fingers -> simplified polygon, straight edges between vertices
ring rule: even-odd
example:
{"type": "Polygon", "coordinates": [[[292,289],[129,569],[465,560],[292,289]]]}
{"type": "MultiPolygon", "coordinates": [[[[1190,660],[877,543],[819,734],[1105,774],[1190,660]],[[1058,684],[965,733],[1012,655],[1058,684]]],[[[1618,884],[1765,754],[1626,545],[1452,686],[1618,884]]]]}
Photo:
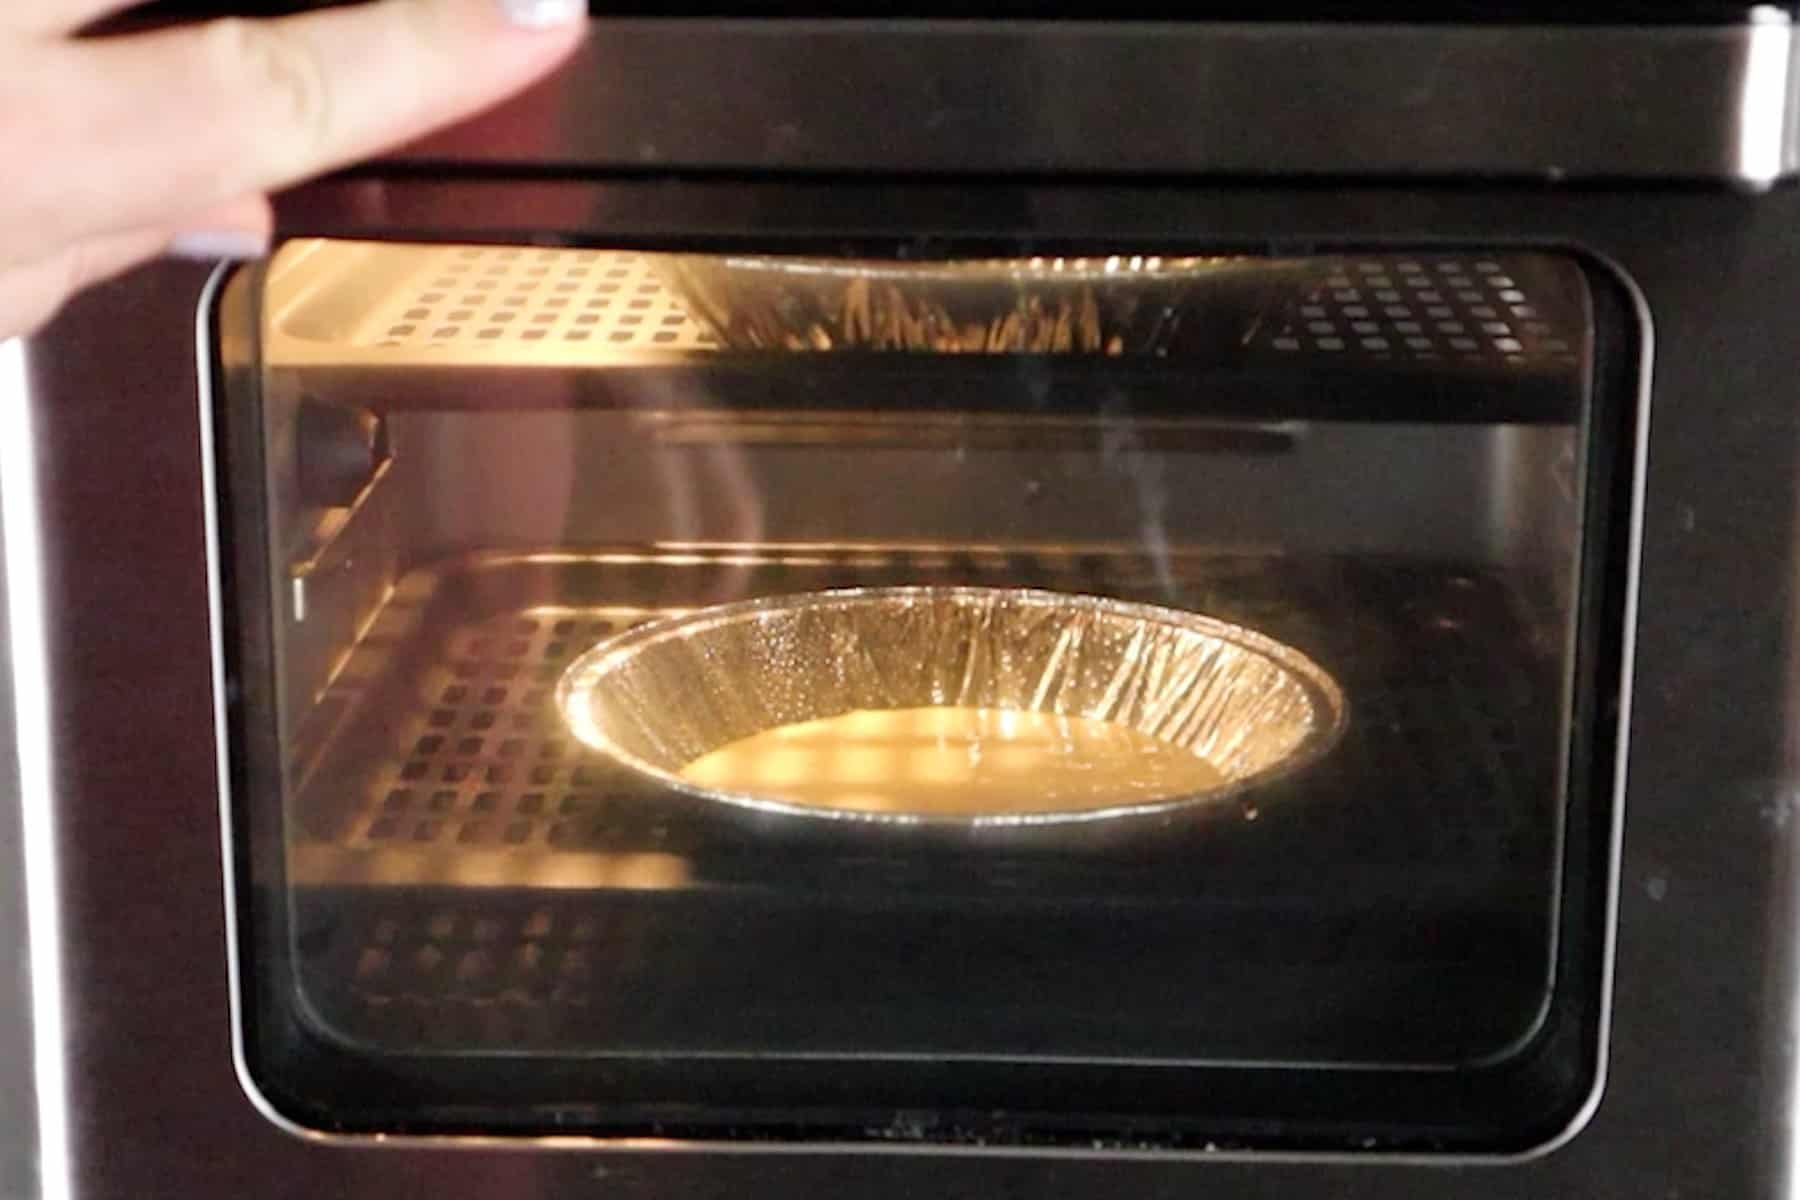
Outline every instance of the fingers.
{"type": "Polygon", "coordinates": [[[49,320],[69,297],[83,288],[117,274],[158,254],[170,239],[165,231],[139,231],[91,239],[39,261],[0,271],[0,341],[30,333],[49,320]]]}
{"type": "Polygon", "coordinates": [[[267,253],[273,230],[273,208],[265,196],[257,195],[221,205],[184,223],[169,239],[167,249],[171,255],[195,260],[244,259],[259,257],[267,253]]]}
{"type": "MultiPolygon", "coordinates": [[[[39,238],[80,239],[115,227],[154,224],[169,214],[283,186],[478,112],[526,85],[561,60],[581,36],[583,0],[384,0],[274,20],[228,20],[119,38],[61,42],[0,65],[0,145],[6,144],[6,113],[27,114],[35,166],[0,207],[24,209],[24,220],[7,224],[39,238]],[[547,24],[546,15],[573,19],[547,24]]],[[[0,263],[23,252],[0,225],[0,263]]],[[[57,4],[84,4],[99,0],[57,0],[57,4]]]]}
{"type": "Polygon", "coordinates": [[[273,218],[267,198],[253,195],[218,207],[184,222],[179,229],[138,230],[92,238],[43,259],[0,270],[0,342],[12,336],[28,334],[50,319],[71,295],[166,251],[197,260],[254,256],[267,250],[273,218]]]}
{"type": "Polygon", "coordinates": [[[32,35],[51,36],[71,33],[129,6],[132,0],[24,0],[6,7],[8,11],[0,12],[0,28],[32,35]]]}

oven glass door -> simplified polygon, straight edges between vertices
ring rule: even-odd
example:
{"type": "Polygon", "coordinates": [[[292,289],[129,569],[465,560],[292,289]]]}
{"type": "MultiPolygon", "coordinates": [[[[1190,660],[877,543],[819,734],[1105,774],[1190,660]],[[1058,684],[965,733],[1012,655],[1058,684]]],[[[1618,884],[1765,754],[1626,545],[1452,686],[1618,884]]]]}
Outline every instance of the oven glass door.
{"type": "Polygon", "coordinates": [[[253,1084],[293,1122],[339,1132],[565,1132],[727,1139],[1372,1149],[1520,1149],[1565,1125],[1595,1081],[1598,841],[1609,816],[1637,338],[1617,282],[1568,253],[1474,247],[1263,257],[1099,245],[1065,257],[709,254],[584,246],[406,245],[307,240],[234,277],[217,303],[216,419],[244,1055],[253,1084]]]}

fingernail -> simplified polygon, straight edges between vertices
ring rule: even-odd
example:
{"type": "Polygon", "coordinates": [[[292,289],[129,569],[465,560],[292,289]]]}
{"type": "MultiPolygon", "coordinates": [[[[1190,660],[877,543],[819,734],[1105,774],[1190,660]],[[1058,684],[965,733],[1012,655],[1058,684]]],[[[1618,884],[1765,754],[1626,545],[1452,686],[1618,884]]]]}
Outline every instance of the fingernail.
{"type": "Polygon", "coordinates": [[[507,19],[516,26],[536,30],[545,30],[568,25],[584,19],[587,14],[587,0],[500,0],[501,7],[507,19]]]}
{"type": "Polygon", "coordinates": [[[229,260],[247,260],[261,257],[268,253],[270,244],[268,236],[249,231],[222,229],[189,231],[174,235],[168,246],[168,254],[173,257],[198,261],[229,260]]]}

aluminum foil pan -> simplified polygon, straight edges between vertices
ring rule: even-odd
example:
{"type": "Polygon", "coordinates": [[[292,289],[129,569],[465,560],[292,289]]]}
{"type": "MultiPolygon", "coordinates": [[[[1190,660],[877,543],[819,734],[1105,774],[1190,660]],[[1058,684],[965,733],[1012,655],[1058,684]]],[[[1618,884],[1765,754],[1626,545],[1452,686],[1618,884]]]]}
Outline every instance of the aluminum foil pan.
{"type": "Polygon", "coordinates": [[[597,645],[573,663],[559,682],[557,701],[575,737],[646,777],[681,793],[765,813],[884,825],[1013,826],[1056,825],[1162,813],[1236,796],[1313,763],[1335,743],[1346,722],[1346,703],[1336,683],[1304,654],[1251,630],[1192,613],[1107,599],[1024,589],[906,587],[833,591],[732,603],[640,627],[597,645]],[[959,811],[871,811],[698,786],[680,772],[720,747],[765,731],[858,711],[948,707],[1052,714],[1114,723],[1202,756],[1218,773],[1212,786],[1179,795],[1144,795],[1122,786],[1115,798],[1077,809],[1033,810],[1029,805],[959,811]]]}
{"type": "Polygon", "coordinates": [[[989,354],[1164,355],[1177,351],[1217,351],[1220,342],[1236,344],[1252,325],[1265,297],[1293,266],[1250,257],[1176,257],[1042,258],[969,261],[907,262],[760,256],[672,255],[659,262],[667,283],[722,344],[733,349],[846,350],[989,354]]]}

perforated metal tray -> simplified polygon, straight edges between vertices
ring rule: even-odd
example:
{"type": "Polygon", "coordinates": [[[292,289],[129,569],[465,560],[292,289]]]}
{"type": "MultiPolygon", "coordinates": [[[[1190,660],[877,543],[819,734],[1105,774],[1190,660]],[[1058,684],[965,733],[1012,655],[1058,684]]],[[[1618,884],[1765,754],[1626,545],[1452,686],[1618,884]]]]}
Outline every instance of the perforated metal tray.
{"type": "Polygon", "coordinates": [[[1490,257],[1436,254],[1320,259],[1310,276],[1257,326],[1246,343],[1253,353],[1353,361],[1524,368],[1574,367],[1584,347],[1582,296],[1570,271],[1541,256],[1490,257]]]}
{"type": "MultiPolygon", "coordinates": [[[[1303,650],[1341,682],[1355,715],[1340,747],[1303,779],[1250,797],[1223,822],[1171,823],[1165,851],[1186,856],[1255,828],[1255,838],[1353,872],[1493,873],[1543,837],[1556,807],[1554,628],[1527,618],[1517,591],[1495,575],[1403,564],[1212,555],[1156,564],[1134,556],[1076,552],[794,551],[607,554],[477,558],[406,579],[318,708],[337,724],[299,784],[300,835],[290,850],[295,878],[311,882],[553,887],[698,887],[755,882],[769,867],[767,849],[708,805],[656,792],[570,737],[554,707],[554,685],[568,662],[605,634],[656,615],[737,596],[781,594],[855,583],[945,582],[1026,584],[1183,606],[1256,627],[1303,650]]],[[[902,874],[916,844],[874,837],[783,871],[782,886],[879,881],[885,854],[902,874]]],[[[1143,871],[1141,845],[1119,860],[1135,891],[1205,887],[1190,874],[1143,871]]],[[[1005,888],[1009,860],[986,846],[979,885],[1005,888]]],[[[1231,864],[1231,873],[1264,868],[1291,875],[1293,860],[1258,855],[1231,864]]]]}
{"type": "MultiPolygon", "coordinates": [[[[653,253],[533,247],[419,246],[307,241],[286,246],[272,268],[267,353],[274,364],[596,366],[724,353],[668,285],[653,253]]],[[[1568,263],[1543,255],[1387,255],[1279,261],[1281,287],[1266,310],[1242,313],[1246,363],[1392,366],[1565,370],[1583,353],[1586,318],[1579,275],[1568,263]]]]}
{"type": "Polygon", "coordinates": [[[668,289],[646,253],[561,249],[396,245],[311,241],[285,247],[271,269],[267,354],[272,364],[565,366],[625,361],[647,354],[657,358],[716,349],[715,341],[668,289]]]}
{"type": "Polygon", "coordinates": [[[1031,553],[795,548],[747,553],[691,547],[680,550],[475,558],[407,577],[328,697],[343,719],[300,788],[291,855],[302,977],[317,1014],[340,1035],[387,1049],[577,1053],[594,1049],[784,1047],[826,1052],[875,1046],[981,1053],[1042,1042],[1075,1053],[1162,1055],[1181,1045],[1227,1054],[1455,1061],[1513,1033],[1541,987],[1558,814],[1557,626],[1529,604],[1516,580],[1437,564],[1196,554],[1168,561],[1077,550],[1031,553]],[[572,741],[553,710],[553,683],[592,639],[656,614],[741,595],[808,590],[846,582],[1025,583],[1187,605],[1262,629],[1310,653],[1352,696],[1355,715],[1341,745],[1313,774],[1202,821],[1173,821],[1151,840],[935,847],[901,837],[810,844],[763,838],[710,807],[647,792],[572,741]],[[1132,964],[1128,1021],[1115,994],[1119,962],[1132,964]],[[946,1028],[940,997],[954,993],[961,1021],[946,1028]],[[1334,995],[1334,1022],[1319,1022],[1317,995],[1334,995]]]}

